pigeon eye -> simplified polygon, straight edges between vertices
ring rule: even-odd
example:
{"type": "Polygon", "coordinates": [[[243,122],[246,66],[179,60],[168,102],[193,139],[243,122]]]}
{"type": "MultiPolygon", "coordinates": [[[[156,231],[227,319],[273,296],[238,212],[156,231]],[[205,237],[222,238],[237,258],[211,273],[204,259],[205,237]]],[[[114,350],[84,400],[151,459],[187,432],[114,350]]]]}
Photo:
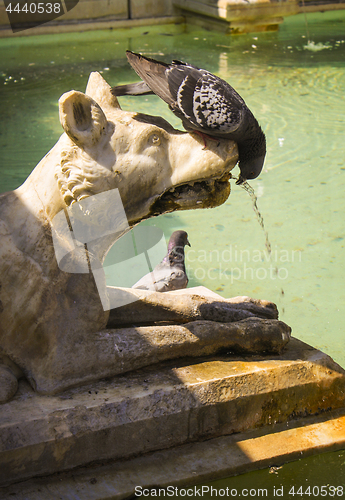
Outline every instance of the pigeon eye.
{"type": "Polygon", "coordinates": [[[153,134],[150,138],[150,142],[153,144],[157,146],[160,145],[160,138],[157,134],[153,134]]]}

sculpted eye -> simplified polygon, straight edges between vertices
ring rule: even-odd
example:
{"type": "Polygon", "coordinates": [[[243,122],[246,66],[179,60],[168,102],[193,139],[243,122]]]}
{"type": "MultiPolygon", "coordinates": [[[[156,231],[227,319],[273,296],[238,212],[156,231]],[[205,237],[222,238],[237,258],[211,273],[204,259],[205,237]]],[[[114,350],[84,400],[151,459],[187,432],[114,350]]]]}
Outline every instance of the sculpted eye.
{"type": "Polygon", "coordinates": [[[161,141],[159,136],[156,134],[152,134],[150,138],[150,141],[152,144],[157,146],[160,145],[161,141]]]}

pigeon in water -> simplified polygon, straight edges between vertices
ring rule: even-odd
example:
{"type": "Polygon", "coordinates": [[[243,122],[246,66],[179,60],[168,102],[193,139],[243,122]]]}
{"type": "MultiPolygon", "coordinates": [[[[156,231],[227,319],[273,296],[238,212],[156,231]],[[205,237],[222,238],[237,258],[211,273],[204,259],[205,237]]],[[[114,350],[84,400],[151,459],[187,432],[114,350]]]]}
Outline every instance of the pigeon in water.
{"type": "Polygon", "coordinates": [[[174,232],[171,236],[168,245],[168,253],[160,263],[149,273],[132,286],[132,288],[162,292],[166,292],[172,290],[185,289],[188,283],[188,279],[185,268],[184,257],[185,259],[184,250],[185,245],[191,246],[188,240],[188,234],[184,231],[180,230],[174,232]]]}
{"type": "Polygon", "coordinates": [[[239,94],[225,81],[209,72],[186,63],[174,60],[170,65],[126,50],[128,61],[143,81],[137,83],[113,87],[112,94],[117,96],[126,95],[142,95],[155,94],[165,101],[176,116],[181,119],[186,130],[215,138],[223,138],[233,140],[238,144],[240,174],[237,184],[242,184],[245,180],[257,178],[262,169],[266,153],[266,137],[257,121],[239,94]]]}

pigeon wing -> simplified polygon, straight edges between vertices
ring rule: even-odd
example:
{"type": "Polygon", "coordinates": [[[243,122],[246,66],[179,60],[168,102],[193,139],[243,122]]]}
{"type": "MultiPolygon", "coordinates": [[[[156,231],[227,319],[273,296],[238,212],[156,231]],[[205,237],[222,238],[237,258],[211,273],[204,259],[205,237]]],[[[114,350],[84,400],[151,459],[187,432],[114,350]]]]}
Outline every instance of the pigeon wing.
{"type": "Polygon", "coordinates": [[[150,89],[158,96],[167,103],[175,114],[182,119],[187,130],[197,129],[213,135],[226,136],[236,131],[243,123],[243,118],[246,113],[247,108],[242,98],[228,83],[209,72],[189,64],[174,60],[171,65],[128,51],[126,53],[129,63],[146,84],[140,83],[142,89],[150,89]]]}
{"type": "Polygon", "coordinates": [[[149,273],[132,286],[132,288],[139,289],[161,292],[165,292],[171,290],[183,288],[187,285],[188,281],[185,274],[182,270],[178,269],[170,269],[167,267],[159,269],[155,269],[150,273],[149,273]]]}
{"type": "Polygon", "coordinates": [[[170,106],[174,112],[181,113],[188,120],[193,122],[194,117],[193,104],[193,100],[194,92],[198,82],[202,77],[204,71],[191,65],[177,61],[173,61],[172,65],[166,70],[170,94],[173,99],[174,105],[170,106]]]}
{"type": "Polygon", "coordinates": [[[246,108],[245,102],[233,88],[228,83],[216,76],[204,70],[199,70],[199,77],[195,82],[195,75],[191,73],[187,76],[177,92],[177,100],[178,106],[188,120],[197,128],[215,135],[224,135],[233,133],[241,126],[246,108]]]}

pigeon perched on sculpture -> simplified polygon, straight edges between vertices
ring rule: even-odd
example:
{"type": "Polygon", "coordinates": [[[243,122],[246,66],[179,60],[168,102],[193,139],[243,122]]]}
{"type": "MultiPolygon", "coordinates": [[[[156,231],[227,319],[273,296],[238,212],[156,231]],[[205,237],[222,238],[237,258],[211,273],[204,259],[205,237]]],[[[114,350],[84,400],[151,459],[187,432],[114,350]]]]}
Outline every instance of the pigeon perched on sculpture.
{"type": "Polygon", "coordinates": [[[253,114],[249,109],[240,95],[225,81],[206,70],[198,68],[190,64],[174,60],[170,65],[127,50],[126,54],[130,64],[143,81],[138,83],[112,87],[112,93],[117,96],[126,95],[142,95],[155,94],[166,102],[174,114],[180,118],[186,131],[202,134],[205,143],[205,138],[223,138],[235,141],[238,147],[240,175],[236,184],[241,184],[248,179],[255,179],[260,173],[263,167],[266,153],[266,140],[265,135],[253,114]]]}
{"type": "Polygon", "coordinates": [[[149,273],[143,277],[131,287],[137,289],[148,290],[160,292],[164,292],[187,288],[188,280],[185,267],[185,257],[184,248],[186,245],[191,246],[188,240],[187,232],[179,230],[172,233],[168,245],[168,252],[161,262],[149,273]]]}

